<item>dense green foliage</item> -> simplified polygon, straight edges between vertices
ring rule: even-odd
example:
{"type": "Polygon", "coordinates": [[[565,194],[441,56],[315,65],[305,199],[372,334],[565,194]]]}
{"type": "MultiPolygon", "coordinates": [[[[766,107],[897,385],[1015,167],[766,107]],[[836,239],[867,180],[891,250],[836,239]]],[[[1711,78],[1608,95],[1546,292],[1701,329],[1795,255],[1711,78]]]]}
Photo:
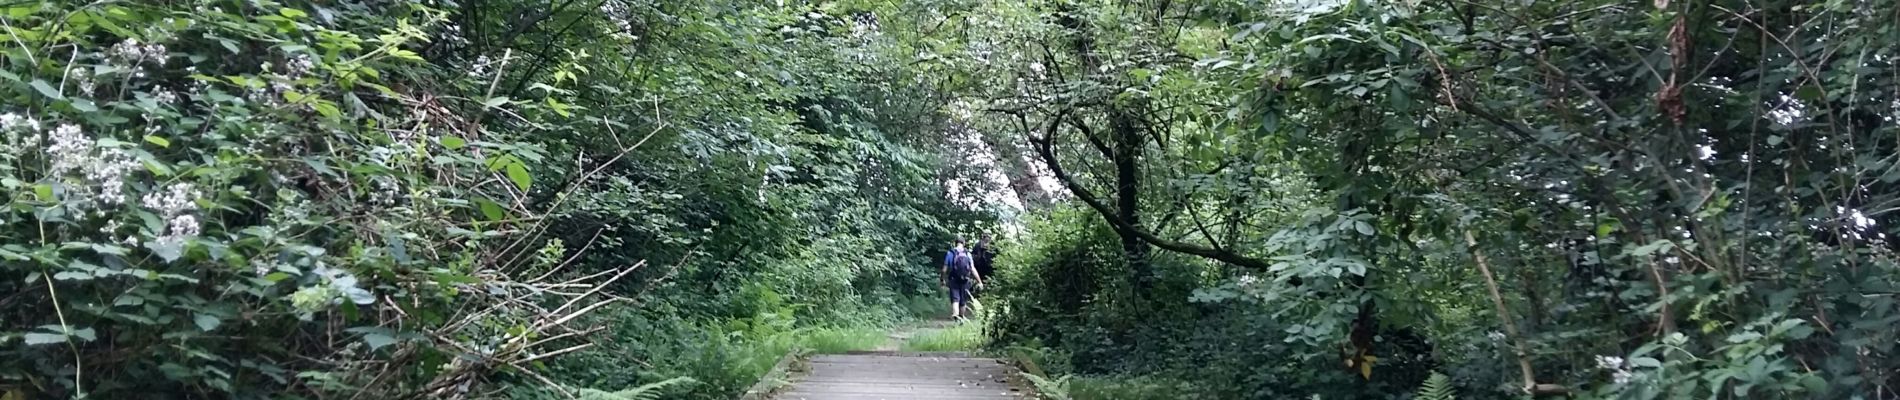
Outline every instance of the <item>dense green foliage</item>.
{"type": "Polygon", "coordinates": [[[852,8],[731,3],[545,2],[205,1],[14,3],[5,6],[0,103],[6,138],[0,164],[8,204],[0,218],[0,395],[111,398],[157,394],[184,398],[602,396],[727,398],[792,347],[845,350],[882,342],[876,327],[909,317],[936,280],[928,262],[955,227],[983,224],[987,216],[952,204],[941,183],[955,175],[940,98],[892,58],[909,54],[872,14],[852,8]]]}
{"type": "Polygon", "coordinates": [[[1891,239],[1900,209],[1900,5],[1893,1],[1698,0],[1526,2],[1363,0],[977,0],[780,2],[589,0],[110,0],[0,3],[0,370],[0,397],[349,398],[730,398],[787,352],[856,350],[879,343],[881,328],[943,310],[935,269],[952,236],[1009,227],[983,321],[935,333],[912,348],[991,347],[1025,355],[1051,398],[1518,398],[1897,398],[1900,243],[1891,239]]]}
{"type": "Polygon", "coordinates": [[[1896,246],[1893,240],[1900,107],[1894,2],[1672,1],[1641,2],[1149,1],[993,4],[971,26],[1006,26],[977,35],[1018,53],[980,99],[990,127],[1024,146],[1076,198],[1043,214],[1011,263],[1026,269],[1004,275],[1007,314],[998,320],[998,338],[1047,347],[1076,373],[1148,376],[1191,383],[1213,393],[1178,393],[1187,398],[1408,397],[1434,369],[1446,372],[1460,398],[1505,398],[1523,394],[1645,398],[1889,398],[1895,396],[1896,246]]]}

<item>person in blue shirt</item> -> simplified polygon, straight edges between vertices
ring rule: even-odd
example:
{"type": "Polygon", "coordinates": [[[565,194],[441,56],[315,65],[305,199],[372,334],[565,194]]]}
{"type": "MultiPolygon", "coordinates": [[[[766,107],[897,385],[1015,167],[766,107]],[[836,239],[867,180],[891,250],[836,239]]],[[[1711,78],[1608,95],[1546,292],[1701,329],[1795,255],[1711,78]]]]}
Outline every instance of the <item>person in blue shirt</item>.
{"type": "Polygon", "coordinates": [[[953,262],[955,257],[960,253],[965,252],[965,240],[961,238],[954,239],[954,244],[952,248],[946,252],[942,265],[946,270],[953,262]]]}
{"type": "Polygon", "coordinates": [[[941,270],[942,282],[950,294],[951,302],[951,317],[960,320],[964,318],[964,312],[966,308],[973,308],[973,299],[971,295],[973,287],[981,287],[983,281],[975,266],[974,256],[965,249],[965,241],[959,238],[955,242],[954,246],[946,255],[941,270]]]}

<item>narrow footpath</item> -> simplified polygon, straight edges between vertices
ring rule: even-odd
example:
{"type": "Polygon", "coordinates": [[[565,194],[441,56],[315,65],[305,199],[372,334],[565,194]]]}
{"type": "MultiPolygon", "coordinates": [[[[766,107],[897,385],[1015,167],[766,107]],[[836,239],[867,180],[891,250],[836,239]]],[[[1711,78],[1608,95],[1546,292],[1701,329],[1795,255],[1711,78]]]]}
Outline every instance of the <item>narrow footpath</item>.
{"type": "MultiPolygon", "coordinates": [[[[771,398],[778,400],[956,400],[1034,399],[1029,390],[1017,383],[1015,368],[1000,359],[979,357],[963,352],[902,352],[903,342],[916,334],[912,329],[891,334],[891,341],[877,351],[861,352],[839,355],[813,355],[807,362],[808,368],[793,377],[793,384],[781,389],[771,398]]],[[[940,321],[917,330],[942,329],[952,322],[940,321]]]]}

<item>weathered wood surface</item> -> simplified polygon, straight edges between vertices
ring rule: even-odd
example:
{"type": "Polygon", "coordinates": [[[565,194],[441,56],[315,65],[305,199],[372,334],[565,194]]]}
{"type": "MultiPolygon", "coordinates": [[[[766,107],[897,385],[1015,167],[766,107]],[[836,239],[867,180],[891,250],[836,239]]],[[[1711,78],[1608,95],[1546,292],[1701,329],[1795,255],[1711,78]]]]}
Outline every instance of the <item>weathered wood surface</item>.
{"type": "Polygon", "coordinates": [[[961,400],[1034,399],[1027,390],[1012,386],[1016,369],[996,359],[973,357],[958,353],[913,353],[874,352],[842,355],[815,355],[809,361],[809,368],[797,381],[774,396],[776,400],[961,400]]]}

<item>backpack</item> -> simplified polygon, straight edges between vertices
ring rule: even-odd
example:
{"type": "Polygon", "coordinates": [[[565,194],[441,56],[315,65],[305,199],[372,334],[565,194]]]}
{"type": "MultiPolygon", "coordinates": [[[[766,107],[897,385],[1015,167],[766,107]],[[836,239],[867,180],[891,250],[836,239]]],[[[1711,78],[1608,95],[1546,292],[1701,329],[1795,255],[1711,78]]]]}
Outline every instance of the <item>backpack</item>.
{"type": "Polygon", "coordinates": [[[951,276],[958,279],[967,280],[971,279],[975,271],[974,261],[970,253],[966,251],[964,252],[956,252],[952,260],[949,272],[951,276]]]}

